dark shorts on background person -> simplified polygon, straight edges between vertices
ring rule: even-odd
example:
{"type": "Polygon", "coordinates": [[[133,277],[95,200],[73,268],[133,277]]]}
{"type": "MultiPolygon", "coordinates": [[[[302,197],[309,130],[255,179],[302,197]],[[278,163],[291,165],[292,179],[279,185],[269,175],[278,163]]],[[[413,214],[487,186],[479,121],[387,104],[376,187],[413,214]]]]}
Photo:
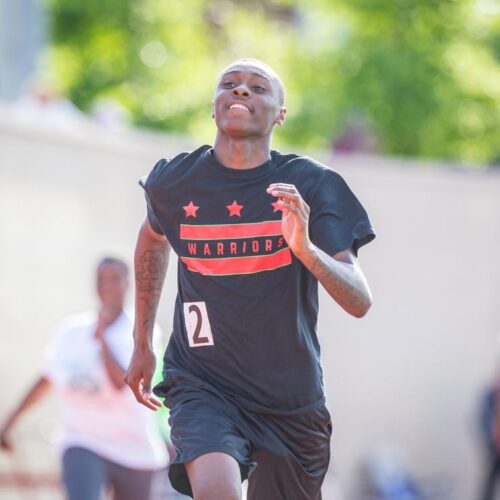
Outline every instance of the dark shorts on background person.
{"type": "Polygon", "coordinates": [[[207,384],[200,387],[184,383],[173,386],[164,394],[161,385],[154,390],[156,394],[165,398],[170,410],[171,439],[178,454],[169,469],[169,477],[174,488],[182,494],[193,496],[184,464],[209,452],[222,452],[234,457],[239,463],[242,481],[249,478],[248,500],[320,500],[322,483],[328,469],[330,454],[331,420],[329,412],[324,405],[306,412],[289,415],[262,414],[246,410],[207,384]]]}
{"type": "Polygon", "coordinates": [[[115,463],[100,456],[88,449],[80,447],[71,447],[64,452],[62,460],[62,478],[68,500],[100,500],[104,491],[111,487],[113,491],[113,500],[146,500],[150,498],[152,487],[153,477],[164,471],[142,470],[132,469],[115,463]]]}

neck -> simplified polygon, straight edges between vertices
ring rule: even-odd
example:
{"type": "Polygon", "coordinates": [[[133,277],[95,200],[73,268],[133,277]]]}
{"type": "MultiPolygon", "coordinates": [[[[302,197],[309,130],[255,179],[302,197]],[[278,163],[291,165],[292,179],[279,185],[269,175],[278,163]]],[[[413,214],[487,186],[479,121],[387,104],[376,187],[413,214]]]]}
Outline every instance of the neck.
{"type": "Polygon", "coordinates": [[[109,306],[106,308],[109,312],[109,317],[110,323],[114,322],[122,314],[123,310],[123,306],[109,306]]]}
{"type": "Polygon", "coordinates": [[[264,163],[270,158],[270,145],[271,137],[245,138],[235,138],[218,131],[216,137],[214,145],[215,156],[220,163],[228,167],[238,169],[251,169],[264,163]]]}

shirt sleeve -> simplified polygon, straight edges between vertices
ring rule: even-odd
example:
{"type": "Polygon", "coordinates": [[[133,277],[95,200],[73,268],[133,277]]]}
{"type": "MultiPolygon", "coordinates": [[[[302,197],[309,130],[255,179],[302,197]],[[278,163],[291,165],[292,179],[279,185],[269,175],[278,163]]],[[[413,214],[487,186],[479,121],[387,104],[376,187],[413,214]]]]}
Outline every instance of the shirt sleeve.
{"type": "Polygon", "coordinates": [[[147,206],[147,219],[152,229],[159,234],[164,235],[164,232],[157,218],[151,197],[151,191],[154,184],[163,170],[170,161],[166,159],[160,159],[155,165],[149,174],[141,178],[138,184],[144,189],[147,206]]]}
{"type": "Polygon", "coordinates": [[[146,193],[147,211],[147,218],[150,225],[153,230],[157,233],[161,235],[165,235],[157,219],[153,209],[151,203],[148,198],[147,194],[146,193]]]}
{"type": "Polygon", "coordinates": [[[331,170],[326,170],[310,202],[310,220],[309,227],[311,242],[331,256],[350,247],[356,256],[359,248],[375,239],[375,233],[366,211],[342,177],[337,173],[331,170]]]}

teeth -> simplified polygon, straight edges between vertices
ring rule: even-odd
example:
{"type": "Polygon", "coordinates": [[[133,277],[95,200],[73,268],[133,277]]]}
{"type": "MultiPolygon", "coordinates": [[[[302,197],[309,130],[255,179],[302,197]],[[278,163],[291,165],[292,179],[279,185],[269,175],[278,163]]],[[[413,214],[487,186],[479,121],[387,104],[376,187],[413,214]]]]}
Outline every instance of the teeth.
{"type": "Polygon", "coordinates": [[[236,108],[246,110],[244,111],[249,111],[249,107],[248,109],[246,106],[239,104],[233,104],[228,108],[231,109],[236,108]]]}

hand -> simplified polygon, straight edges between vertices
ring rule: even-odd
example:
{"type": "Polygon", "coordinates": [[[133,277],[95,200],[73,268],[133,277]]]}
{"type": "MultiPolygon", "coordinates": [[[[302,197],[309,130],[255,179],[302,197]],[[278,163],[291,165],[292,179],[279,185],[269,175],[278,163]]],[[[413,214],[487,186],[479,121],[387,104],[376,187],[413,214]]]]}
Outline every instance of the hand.
{"type": "Polygon", "coordinates": [[[94,333],[94,337],[98,340],[103,340],[105,331],[107,327],[113,323],[116,319],[117,315],[116,316],[116,311],[110,308],[102,305],[98,313],[98,317],[96,327],[96,329],[94,333]]]}
{"type": "Polygon", "coordinates": [[[0,431],[0,447],[3,451],[12,452],[14,449],[12,442],[9,436],[9,431],[8,427],[3,427],[0,431]]]}
{"type": "Polygon", "coordinates": [[[267,188],[267,192],[278,199],[282,204],[282,229],[283,235],[289,247],[296,256],[299,256],[305,252],[309,251],[311,247],[311,243],[309,239],[308,228],[310,209],[294,185],[281,183],[273,183],[267,188]]]}
{"type": "Polygon", "coordinates": [[[160,401],[151,394],[151,383],[155,369],[156,363],[154,352],[150,348],[142,349],[135,348],[128,369],[124,377],[124,381],[132,390],[137,401],[150,409],[154,411],[163,406],[162,402],[160,401]]]}

